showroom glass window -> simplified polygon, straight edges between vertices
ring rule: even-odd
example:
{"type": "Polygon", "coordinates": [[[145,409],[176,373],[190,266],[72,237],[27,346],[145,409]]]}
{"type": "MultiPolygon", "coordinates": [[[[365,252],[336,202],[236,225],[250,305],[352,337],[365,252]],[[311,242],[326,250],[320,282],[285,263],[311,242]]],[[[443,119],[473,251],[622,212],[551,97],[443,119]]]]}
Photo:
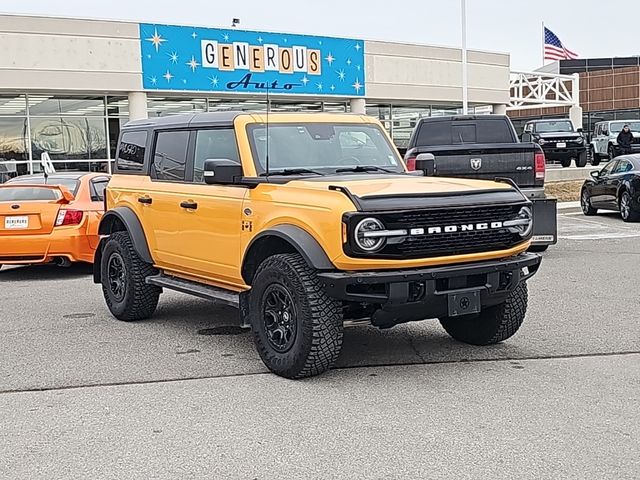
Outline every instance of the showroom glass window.
{"type": "Polygon", "coordinates": [[[21,174],[29,173],[29,147],[27,141],[28,125],[26,113],[26,97],[23,95],[2,95],[0,98],[0,184],[11,178],[21,174]]]}
{"type": "Polygon", "coordinates": [[[57,171],[71,170],[88,171],[107,171],[107,135],[105,117],[105,97],[75,97],[40,95],[28,95],[28,103],[32,154],[34,160],[33,167],[34,171],[41,171],[39,160],[44,152],[48,153],[57,171]]]}

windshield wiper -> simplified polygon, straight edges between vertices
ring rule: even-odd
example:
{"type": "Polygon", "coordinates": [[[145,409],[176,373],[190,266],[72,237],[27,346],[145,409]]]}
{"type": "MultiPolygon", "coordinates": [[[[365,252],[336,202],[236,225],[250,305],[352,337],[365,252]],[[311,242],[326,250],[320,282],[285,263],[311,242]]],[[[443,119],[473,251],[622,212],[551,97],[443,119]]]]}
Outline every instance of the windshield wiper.
{"type": "Polygon", "coordinates": [[[289,169],[271,170],[267,173],[263,173],[259,176],[268,176],[272,175],[283,176],[296,175],[309,174],[324,175],[326,174],[320,171],[303,168],[291,168],[289,169]]]}
{"type": "Polygon", "coordinates": [[[356,165],[358,166],[339,168],[335,170],[336,173],[349,172],[370,172],[381,171],[387,173],[398,173],[398,172],[383,168],[378,166],[372,165],[356,165]]]}

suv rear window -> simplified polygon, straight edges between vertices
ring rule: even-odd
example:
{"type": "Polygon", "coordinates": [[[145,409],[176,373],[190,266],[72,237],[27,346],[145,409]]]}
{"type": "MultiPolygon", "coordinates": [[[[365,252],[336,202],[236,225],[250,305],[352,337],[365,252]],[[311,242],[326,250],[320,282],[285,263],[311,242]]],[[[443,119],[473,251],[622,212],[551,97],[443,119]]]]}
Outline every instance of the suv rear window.
{"type": "Polygon", "coordinates": [[[145,149],[147,138],[147,131],[132,131],[128,132],[123,132],[117,153],[116,164],[116,169],[120,171],[141,171],[143,168],[145,153],[145,149]]]}
{"type": "Polygon", "coordinates": [[[515,141],[513,133],[507,122],[501,119],[491,119],[487,118],[473,121],[447,121],[423,122],[417,136],[416,146],[453,145],[457,144],[476,143],[482,144],[491,143],[511,143],[515,141]]]}

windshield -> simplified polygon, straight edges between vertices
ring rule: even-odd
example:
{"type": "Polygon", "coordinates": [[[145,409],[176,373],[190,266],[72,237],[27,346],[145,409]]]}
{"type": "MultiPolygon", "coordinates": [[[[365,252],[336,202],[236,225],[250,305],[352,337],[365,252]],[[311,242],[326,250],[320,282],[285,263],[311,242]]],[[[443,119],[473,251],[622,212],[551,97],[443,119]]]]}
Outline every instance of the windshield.
{"type": "Polygon", "coordinates": [[[624,125],[629,125],[631,131],[636,132],[640,132],[640,121],[628,122],[623,122],[625,121],[621,122],[612,123],[610,127],[610,131],[613,133],[618,133],[623,129],[624,125]]]}
{"type": "MultiPolygon", "coordinates": [[[[79,187],[80,183],[77,179],[64,177],[49,176],[46,182],[49,185],[60,185],[64,186],[75,196],[79,187]]],[[[45,180],[44,177],[30,177],[22,178],[18,177],[10,180],[5,184],[45,184],[45,180]]]]}
{"type": "Polygon", "coordinates": [[[34,188],[26,187],[20,187],[12,188],[7,186],[0,188],[0,202],[27,201],[54,201],[60,199],[60,192],[52,189],[33,187],[34,188]]]}
{"type": "MultiPolygon", "coordinates": [[[[390,143],[383,132],[377,125],[363,124],[301,123],[303,124],[270,124],[268,141],[269,172],[273,174],[287,171],[302,174],[330,174],[342,169],[360,169],[379,172],[390,171],[395,173],[404,171],[396,150],[390,143]],[[301,169],[308,170],[302,173],[301,169]]],[[[265,174],[267,154],[267,131],[264,124],[248,125],[248,134],[258,174],[265,174]]]]}
{"type": "Polygon", "coordinates": [[[573,127],[570,121],[549,121],[547,122],[542,122],[536,123],[535,131],[538,133],[567,132],[574,132],[573,127]]]}

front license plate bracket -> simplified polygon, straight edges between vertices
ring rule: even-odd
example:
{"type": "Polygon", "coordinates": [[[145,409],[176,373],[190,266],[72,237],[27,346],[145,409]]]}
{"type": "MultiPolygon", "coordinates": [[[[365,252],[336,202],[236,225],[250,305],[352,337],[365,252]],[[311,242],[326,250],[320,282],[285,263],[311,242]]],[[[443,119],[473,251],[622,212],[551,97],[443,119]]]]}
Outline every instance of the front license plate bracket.
{"type": "Polygon", "coordinates": [[[448,294],[448,315],[451,317],[479,313],[481,310],[481,299],[480,290],[472,290],[448,294]]]}

